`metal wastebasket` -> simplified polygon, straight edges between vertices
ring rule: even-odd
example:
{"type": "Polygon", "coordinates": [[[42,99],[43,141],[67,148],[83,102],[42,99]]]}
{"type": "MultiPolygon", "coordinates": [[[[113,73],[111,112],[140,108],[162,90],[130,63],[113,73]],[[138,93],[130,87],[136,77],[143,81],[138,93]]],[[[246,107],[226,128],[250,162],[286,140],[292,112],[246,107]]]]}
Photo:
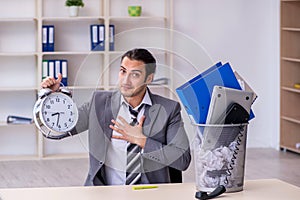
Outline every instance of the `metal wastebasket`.
{"type": "Polygon", "coordinates": [[[194,124],[196,135],[194,142],[194,149],[196,184],[196,190],[199,191],[212,192],[217,187],[221,185],[225,186],[227,192],[237,192],[243,190],[244,181],[245,161],[246,148],[247,128],[248,123],[243,124],[210,124],[212,125],[204,124],[194,124]]]}

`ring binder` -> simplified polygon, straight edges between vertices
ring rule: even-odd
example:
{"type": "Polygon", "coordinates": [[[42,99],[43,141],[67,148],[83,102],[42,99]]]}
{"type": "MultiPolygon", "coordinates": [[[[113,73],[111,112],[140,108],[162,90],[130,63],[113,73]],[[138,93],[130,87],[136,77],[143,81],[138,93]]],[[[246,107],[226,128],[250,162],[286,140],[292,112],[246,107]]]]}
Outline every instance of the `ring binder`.
{"type": "Polygon", "coordinates": [[[66,60],[43,60],[42,63],[42,79],[43,79],[49,76],[57,79],[59,73],[62,74],[62,78],[61,82],[64,86],[68,86],[68,61],[66,60]]]}
{"type": "Polygon", "coordinates": [[[54,25],[43,25],[42,28],[42,48],[43,52],[53,52],[54,50],[54,33],[55,35],[54,30],[54,25]]]}

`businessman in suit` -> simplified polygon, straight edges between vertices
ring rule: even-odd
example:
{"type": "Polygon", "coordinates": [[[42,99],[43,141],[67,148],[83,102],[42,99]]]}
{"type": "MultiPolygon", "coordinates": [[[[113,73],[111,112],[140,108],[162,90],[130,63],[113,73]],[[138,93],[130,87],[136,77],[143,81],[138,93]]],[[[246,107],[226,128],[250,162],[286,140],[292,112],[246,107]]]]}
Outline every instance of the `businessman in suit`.
{"type": "MultiPolygon", "coordinates": [[[[121,59],[121,64],[118,77],[118,91],[95,91],[90,102],[84,104],[78,108],[79,114],[78,122],[71,134],[74,135],[82,132],[88,130],[89,152],[89,170],[85,185],[118,185],[181,182],[180,178],[174,181],[174,172],[181,177],[181,171],[188,169],[191,159],[189,143],[183,124],[180,111],[182,111],[178,102],[163,97],[152,93],[147,86],[152,82],[156,68],[156,61],[152,54],[146,49],[132,49],[125,53],[121,59]],[[129,158],[133,160],[129,168],[129,158]],[[135,120],[134,124],[131,123],[135,120]]],[[[52,77],[45,78],[41,85],[44,88],[51,88],[54,92],[60,88],[61,74],[56,80],[52,77]]]]}

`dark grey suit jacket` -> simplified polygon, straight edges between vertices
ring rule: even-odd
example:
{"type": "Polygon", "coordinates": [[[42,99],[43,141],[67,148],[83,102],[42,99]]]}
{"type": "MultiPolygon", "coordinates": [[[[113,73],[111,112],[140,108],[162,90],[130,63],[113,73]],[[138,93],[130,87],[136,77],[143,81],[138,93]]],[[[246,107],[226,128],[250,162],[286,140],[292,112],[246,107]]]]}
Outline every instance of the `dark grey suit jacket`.
{"type": "MultiPolygon", "coordinates": [[[[187,169],[190,163],[191,159],[189,143],[183,124],[180,112],[181,108],[178,102],[153,94],[148,89],[150,97],[152,101],[152,106],[146,106],[144,114],[146,118],[143,125],[143,132],[147,137],[146,143],[142,157],[142,164],[144,171],[141,178],[142,183],[170,183],[169,167],[182,171],[187,169]]],[[[107,146],[111,141],[112,130],[108,127],[111,123],[111,119],[116,119],[120,106],[120,99],[121,95],[119,91],[96,91],[93,95],[92,100],[79,108],[79,120],[72,134],[76,134],[89,129],[89,150],[90,166],[88,175],[86,180],[85,185],[106,185],[105,174],[105,166],[107,146]]]]}

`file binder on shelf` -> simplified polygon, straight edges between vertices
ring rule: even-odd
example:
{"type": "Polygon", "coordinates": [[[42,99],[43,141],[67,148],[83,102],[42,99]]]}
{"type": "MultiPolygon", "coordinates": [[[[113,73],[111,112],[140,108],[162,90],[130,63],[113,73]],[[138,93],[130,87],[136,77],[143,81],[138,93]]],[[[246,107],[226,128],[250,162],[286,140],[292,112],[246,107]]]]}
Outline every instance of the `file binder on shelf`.
{"type": "Polygon", "coordinates": [[[58,78],[58,74],[61,73],[61,61],[60,60],[56,60],[54,61],[55,65],[55,74],[54,78],[57,79],[58,78]]]}
{"type": "MultiPolygon", "coordinates": [[[[205,124],[212,92],[215,85],[227,87],[235,89],[241,89],[241,87],[235,76],[235,75],[229,63],[223,65],[219,62],[202,73],[181,86],[176,89],[176,91],[183,105],[189,116],[192,121],[198,124],[205,124]]],[[[251,116],[253,119],[253,112],[251,116]]]]}
{"type": "Polygon", "coordinates": [[[42,30],[42,48],[43,52],[53,52],[54,50],[54,37],[55,33],[54,29],[54,25],[43,25],[42,30]]]}
{"type": "Polygon", "coordinates": [[[54,51],[54,26],[52,25],[53,26],[48,26],[48,34],[49,32],[48,37],[48,51],[54,51]]]}
{"type": "Polygon", "coordinates": [[[42,51],[44,52],[48,51],[48,30],[47,26],[43,26],[42,29],[42,51]]]}
{"type": "Polygon", "coordinates": [[[61,69],[62,79],[62,83],[64,86],[68,86],[68,74],[67,76],[68,72],[68,64],[67,60],[61,60],[61,69]]]}
{"type": "Polygon", "coordinates": [[[98,25],[92,25],[90,26],[91,42],[91,50],[94,50],[98,44],[98,25]]]}
{"type": "Polygon", "coordinates": [[[53,77],[55,77],[55,61],[53,60],[49,60],[48,63],[48,76],[53,77]]]}
{"type": "Polygon", "coordinates": [[[94,51],[104,51],[105,49],[105,26],[102,24],[94,24],[90,26],[91,42],[91,50],[94,51]]]}
{"type": "Polygon", "coordinates": [[[43,60],[42,63],[42,80],[48,76],[48,70],[49,72],[48,67],[48,60],[43,60]]]}
{"type": "Polygon", "coordinates": [[[110,51],[114,51],[114,42],[115,30],[115,26],[113,25],[109,25],[109,49],[110,51]]]}
{"type": "Polygon", "coordinates": [[[61,84],[62,82],[63,86],[68,86],[68,64],[67,60],[43,60],[42,63],[42,79],[47,78],[45,77],[49,76],[53,77],[57,79],[58,78],[58,74],[61,73],[62,75],[62,79],[61,84]]]}

